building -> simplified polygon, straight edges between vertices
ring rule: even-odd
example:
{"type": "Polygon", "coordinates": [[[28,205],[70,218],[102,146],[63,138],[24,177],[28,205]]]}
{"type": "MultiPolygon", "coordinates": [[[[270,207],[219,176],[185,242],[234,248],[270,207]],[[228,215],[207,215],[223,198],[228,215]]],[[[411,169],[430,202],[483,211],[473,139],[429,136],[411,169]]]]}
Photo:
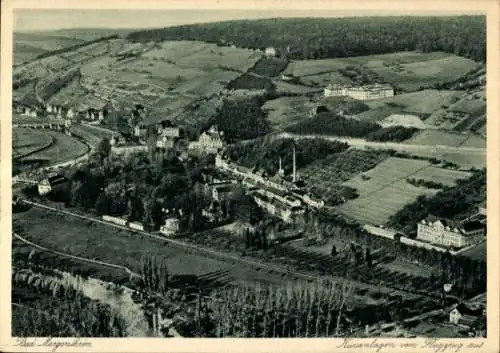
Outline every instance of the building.
{"type": "Polygon", "coordinates": [[[61,175],[57,175],[44,179],[38,184],[38,192],[40,196],[43,196],[52,193],[56,193],[62,191],[66,191],[69,184],[69,180],[65,177],[61,175]]]}
{"type": "Polygon", "coordinates": [[[276,198],[271,198],[258,192],[254,192],[252,195],[257,204],[270,214],[281,219],[285,222],[290,223],[294,221],[297,216],[302,214],[306,211],[302,207],[298,206],[291,206],[281,201],[276,198]]]}
{"type": "Polygon", "coordinates": [[[158,137],[162,137],[177,138],[180,136],[180,129],[176,126],[169,120],[164,120],[166,121],[163,121],[159,124],[157,132],[158,132],[158,137]]]}
{"type": "Polygon", "coordinates": [[[147,126],[141,123],[139,124],[137,124],[134,128],[134,136],[140,138],[145,138],[147,134],[148,128],[147,130],[147,126]]]}
{"type": "Polygon", "coordinates": [[[265,56],[269,57],[273,57],[277,56],[277,50],[273,47],[267,47],[264,52],[265,56]]]}
{"type": "Polygon", "coordinates": [[[477,221],[454,222],[449,220],[440,219],[431,215],[418,223],[417,230],[417,239],[431,243],[448,247],[463,248],[480,242],[485,239],[485,229],[484,225],[477,221]]]}
{"type": "Polygon", "coordinates": [[[126,142],[126,141],[125,137],[121,134],[117,134],[119,133],[113,135],[110,141],[111,146],[120,146],[125,144],[126,142]]]}
{"type": "Polygon", "coordinates": [[[224,144],[223,139],[223,132],[218,130],[216,126],[212,126],[208,131],[202,133],[199,137],[198,141],[192,142],[189,145],[189,149],[194,150],[202,151],[208,153],[216,153],[223,148],[224,144]]]}
{"type": "Polygon", "coordinates": [[[324,97],[343,96],[348,96],[355,99],[364,101],[369,100],[379,99],[394,96],[394,89],[390,85],[384,84],[372,84],[374,85],[357,86],[353,86],[331,85],[327,86],[324,90],[324,97]]]}
{"type": "Polygon", "coordinates": [[[483,309],[476,309],[474,310],[468,307],[464,304],[460,302],[454,309],[450,311],[449,316],[449,322],[452,324],[468,327],[468,328],[473,327],[478,320],[482,317],[483,313],[483,309]]]}
{"type": "Polygon", "coordinates": [[[325,203],[323,200],[318,199],[314,199],[311,195],[307,194],[303,196],[302,200],[308,205],[318,209],[324,207],[325,203]]]}
{"type": "Polygon", "coordinates": [[[216,182],[208,184],[205,185],[205,190],[214,200],[219,201],[220,201],[225,198],[229,195],[234,191],[236,185],[236,181],[223,181],[221,182],[216,182]]]}
{"type": "Polygon", "coordinates": [[[180,223],[179,219],[174,217],[171,217],[166,219],[164,224],[160,228],[160,232],[165,235],[172,235],[178,232],[180,228],[180,223]]]}

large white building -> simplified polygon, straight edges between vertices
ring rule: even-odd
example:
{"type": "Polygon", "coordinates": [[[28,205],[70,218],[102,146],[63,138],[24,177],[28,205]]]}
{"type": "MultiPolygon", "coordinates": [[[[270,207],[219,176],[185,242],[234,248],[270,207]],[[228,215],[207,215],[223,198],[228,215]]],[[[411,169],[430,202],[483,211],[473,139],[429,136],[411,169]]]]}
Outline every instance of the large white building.
{"type": "Polygon", "coordinates": [[[327,86],[324,90],[324,97],[343,96],[348,96],[361,101],[379,99],[394,96],[394,89],[390,85],[382,84],[372,84],[374,85],[357,86],[335,85],[331,85],[327,86]]]}
{"type": "Polygon", "coordinates": [[[189,144],[189,149],[194,150],[203,151],[209,153],[216,153],[223,148],[224,144],[223,139],[223,132],[218,130],[216,126],[212,126],[208,131],[202,133],[199,137],[198,141],[194,141],[189,144]]]}
{"type": "Polygon", "coordinates": [[[455,222],[439,218],[432,216],[430,216],[418,223],[417,232],[417,239],[425,241],[434,244],[450,247],[460,248],[469,246],[480,242],[485,239],[485,229],[484,225],[477,221],[473,221],[455,222]]]}

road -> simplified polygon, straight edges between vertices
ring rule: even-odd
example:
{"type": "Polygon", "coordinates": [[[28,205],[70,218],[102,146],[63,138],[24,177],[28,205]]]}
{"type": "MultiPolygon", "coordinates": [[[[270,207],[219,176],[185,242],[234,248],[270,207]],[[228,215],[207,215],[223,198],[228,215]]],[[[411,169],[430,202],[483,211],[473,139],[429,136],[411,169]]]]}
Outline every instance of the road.
{"type": "MultiPolygon", "coordinates": [[[[192,251],[201,255],[212,257],[221,261],[230,262],[236,265],[239,264],[251,268],[267,270],[271,272],[283,274],[295,278],[311,281],[322,281],[327,280],[340,282],[346,280],[345,278],[336,276],[322,276],[291,270],[286,267],[253,259],[236,256],[204,247],[191,244],[178,240],[143,231],[133,230],[127,227],[112,223],[106,222],[96,218],[79,214],[30,201],[25,200],[21,201],[32,206],[43,208],[52,211],[58,212],[65,215],[102,224],[108,226],[136,233],[159,240],[189,251],[192,251]]],[[[392,293],[400,295],[405,298],[410,299],[416,299],[421,298],[425,295],[394,289],[389,287],[377,286],[352,280],[349,280],[355,287],[372,291],[392,293]]],[[[434,296],[428,295],[429,298],[435,299],[434,296]]]]}

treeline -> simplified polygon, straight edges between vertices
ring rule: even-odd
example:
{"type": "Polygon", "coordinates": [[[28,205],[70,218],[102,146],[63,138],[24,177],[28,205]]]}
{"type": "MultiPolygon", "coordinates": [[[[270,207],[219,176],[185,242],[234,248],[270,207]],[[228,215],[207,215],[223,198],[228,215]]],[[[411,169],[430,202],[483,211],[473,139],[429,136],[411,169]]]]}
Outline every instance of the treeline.
{"type": "Polygon", "coordinates": [[[47,100],[55,94],[74,80],[79,78],[81,75],[80,68],[74,68],[55,75],[41,81],[36,87],[38,94],[42,99],[47,100]]]}
{"type": "Polygon", "coordinates": [[[127,323],[108,306],[88,298],[73,288],[60,286],[54,281],[49,281],[41,275],[29,272],[14,274],[12,297],[12,334],[17,337],[127,337],[127,323]]]}
{"type": "Polygon", "coordinates": [[[415,186],[420,187],[424,187],[432,189],[442,189],[446,187],[444,184],[430,180],[419,179],[411,178],[407,178],[407,182],[415,186]]]}
{"type": "Polygon", "coordinates": [[[295,146],[296,154],[296,163],[297,169],[302,168],[316,160],[322,159],[331,154],[343,152],[349,147],[348,144],[337,141],[330,141],[323,139],[301,140],[295,141],[292,139],[282,138],[278,139],[270,138],[263,138],[248,142],[236,144],[228,147],[227,152],[231,160],[250,168],[262,169],[271,175],[275,174],[278,170],[279,166],[279,159],[282,158],[282,167],[287,174],[292,172],[293,158],[293,146],[295,146]]]}
{"type": "Polygon", "coordinates": [[[127,39],[141,42],[175,40],[195,40],[226,45],[235,45],[242,48],[263,49],[270,45],[289,58],[299,60],[357,56],[415,50],[424,52],[441,51],[452,53],[479,61],[486,61],[486,16],[398,17],[360,17],[333,19],[325,18],[306,18],[242,20],[186,25],[133,32],[128,35],[127,39]]]}
{"type": "Polygon", "coordinates": [[[474,171],[472,176],[466,179],[458,180],[456,185],[452,187],[447,187],[433,196],[419,196],[416,201],[407,205],[390,218],[389,225],[410,234],[415,232],[417,223],[426,217],[430,214],[440,217],[450,219],[460,219],[473,212],[475,207],[486,199],[486,169],[474,171]]]}
{"type": "Polygon", "coordinates": [[[52,51],[45,52],[37,56],[36,56],[35,60],[41,59],[52,56],[66,53],[82,48],[86,46],[104,41],[121,38],[117,35],[109,35],[111,36],[107,36],[88,41],[78,44],[60,49],[52,51]]]}
{"type": "Polygon", "coordinates": [[[261,110],[261,106],[265,103],[267,97],[257,96],[253,96],[248,98],[229,100],[224,101],[222,108],[217,113],[215,117],[209,124],[215,123],[225,134],[225,139],[229,142],[233,142],[239,140],[252,139],[265,134],[269,132],[271,128],[269,123],[266,118],[266,114],[261,110]]]}
{"type": "Polygon", "coordinates": [[[327,112],[317,114],[311,119],[302,121],[286,128],[287,132],[303,135],[330,135],[344,137],[364,138],[365,140],[384,142],[390,141],[397,142],[403,141],[409,138],[419,130],[413,127],[396,126],[384,127],[374,122],[341,117],[335,113],[327,112]]]}

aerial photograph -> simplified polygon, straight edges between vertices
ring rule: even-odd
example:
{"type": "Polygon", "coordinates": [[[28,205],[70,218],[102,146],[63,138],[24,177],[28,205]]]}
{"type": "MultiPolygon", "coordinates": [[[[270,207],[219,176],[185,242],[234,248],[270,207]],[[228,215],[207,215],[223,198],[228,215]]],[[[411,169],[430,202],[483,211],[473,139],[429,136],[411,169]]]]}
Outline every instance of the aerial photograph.
{"type": "Polygon", "coordinates": [[[98,10],[14,10],[12,89],[12,337],[356,338],[486,338],[486,16],[476,13],[425,15],[374,15],[320,11],[98,10]]]}

